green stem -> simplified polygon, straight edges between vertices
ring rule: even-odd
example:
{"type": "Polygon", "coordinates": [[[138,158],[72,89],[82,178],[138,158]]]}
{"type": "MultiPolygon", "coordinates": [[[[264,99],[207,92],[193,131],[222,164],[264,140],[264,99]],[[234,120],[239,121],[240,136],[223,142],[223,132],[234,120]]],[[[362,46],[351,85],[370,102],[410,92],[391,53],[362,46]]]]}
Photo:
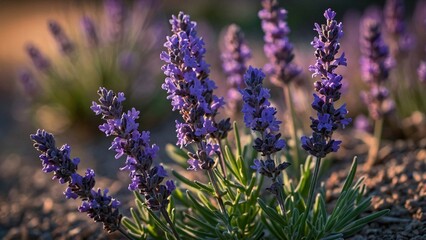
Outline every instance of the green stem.
{"type": "Polygon", "coordinates": [[[217,141],[219,145],[220,150],[219,161],[223,175],[224,179],[226,179],[227,175],[226,167],[224,158],[223,154],[224,154],[222,143],[220,139],[217,139],[217,141]]]}
{"type": "Polygon", "coordinates": [[[175,236],[175,239],[179,240],[181,239],[176,229],[174,224],[171,220],[168,213],[164,207],[162,207],[161,210],[161,212],[163,216],[169,225],[172,231],[174,236],[175,236]]]}
{"type": "Polygon", "coordinates": [[[304,220],[305,223],[308,216],[313,204],[313,200],[315,195],[315,189],[317,184],[320,166],[321,162],[321,158],[318,157],[317,156],[315,165],[313,178],[312,178],[310,187],[309,191],[308,202],[306,209],[304,220]]]}
{"type": "Polygon", "coordinates": [[[228,229],[229,234],[233,235],[232,234],[232,228],[229,224],[229,217],[222,199],[218,185],[212,169],[209,169],[207,170],[208,176],[214,188],[217,200],[220,207],[221,211],[224,216],[226,220],[226,223],[225,223],[228,229]]]}
{"type": "MultiPolygon", "coordinates": [[[[281,183],[280,185],[281,187],[278,189],[277,198],[280,208],[282,214],[286,219],[286,212],[284,202],[284,190],[281,183]]],[[[279,181],[278,182],[279,184],[279,181]]]]}
{"type": "Polygon", "coordinates": [[[375,121],[374,132],[374,138],[373,140],[374,142],[370,149],[365,167],[368,168],[372,167],[376,162],[378,157],[378,152],[380,148],[382,134],[384,118],[380,118],[375,121]]]}
{"type": "Polygon", "coordinates": [[[297,177],[299,177],[300,158],[299,145],[299,140],[297,134],[296,122],[296,118],[292,96],[290,86],[289,84],[284,84],[283,86],[284,92],[284,96],[288,110],[289,110],[291,117],[289,118],[290,124],[290,133],[292,138],[294,142],[294,147],[293,145],[291,149],[293,157],[293,164],[295,171],[294,171],[297,177]]]}
{"type": "Polygon", "coordinates": [[[121,234],[125,237],[130,240],[134,240],[134,238],[129,235],[126,230],[123,229],[121,225],[120,225],[118,229],[121,234]]]}

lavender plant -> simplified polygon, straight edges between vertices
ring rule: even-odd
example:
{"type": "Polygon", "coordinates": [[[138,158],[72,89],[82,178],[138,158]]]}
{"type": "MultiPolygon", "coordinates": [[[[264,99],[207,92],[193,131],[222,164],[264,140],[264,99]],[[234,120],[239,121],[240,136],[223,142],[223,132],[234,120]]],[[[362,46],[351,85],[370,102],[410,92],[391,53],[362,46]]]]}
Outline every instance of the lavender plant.
{"type": "Polygon", "coordinates": [[[375,120],[374,133],[375,142],[370,149],[366,165],[368,167],[373,165],[377,159],[378,149],[379,151],[383,125],[384,117],[392,112],[395,108],[393,100],[390,98],[390,94],[384,84],[388,78],[392,64],[392,60],[389,56],[389,50],[382,39],[381,35],[379,22],[376,19],[368,17],[363,20],[361,28],[362,33],[361,42],[361,49],[362,53],[361,64],[362,74],[364,81],[366,81],[370,88],[370,92],[363,92],[362,98],[367,105],[371,116],[375,120]]]}
{"type": "Polygon", "coordinates": [[[362,179],[353,184],[357,163],[355,158],[349,174],[345,182],[340,196],[331,214],[326,213],[324,189],[318,194],[314,205],[315,193],[321,161],[327,154],[338,151],[341,141],[333,139],[333,132],[339,128],[343,128],[349,124],[351,120],[346,117],[347,112],[345,103],[337,108],[334,103],[339,100],[341,96],[342,76],[335,72],[338,66],[347,65],[344,53],[337,57],[340,46],[339,39],[343,36],[342,25],[335,20],[336,13],[328,8],[324,14],[326,24],[316,24],[314,29],[318,34],[310,44],[315,48],[316,63],[308,69],[313,72],[313,76],[320,76],[320,79],[313,84],[318,94],[314,94],[314,100],[311,107],[317,112],[317,118],[311,118],[312,137],[305,136],[301,137],[302,146],[310,155],[316,158],[316,162],[313,176],[310,175],[309,165],[311,161],[309,157],[301,173],[302,177],[296,189],[291,186],[286,190],[287,197],[285,201],[289,209],[292,209],[287,216],[279,216],[274,209],[266,205],[263,201],[258,201],[267,216],[262,220],[276,238],[294,239],[340,239],[357,231],[368,222],[385,214],[387,210],[356,220],[360,213],[366,210],[371,202],[371,198],[363,199],[365,189],[362,185],[362,179]],[[307,201],[303,198],[309,188],[307,201]]]}
{"type": "Polygon", "coordinates": [[[244,103],[242,111],[244,114],[244,120],[246,127],[254,131],[258,136],[254,141],[253,148],[262,155],[263,159],[255,159],[251,168],[255,169],[258,173],[271,179],[272,181],[272,185],[266,189],[274,195],[275,195],[280,207],[281,214],[285,215],[284,196],[282,178],[279,178],[282,171],[291,165],[287,162],[280,163],[276,165],[272,155],[284,148],[286,144],[284,140],[280,139],[281,135],[279,132],[279,124],[282,123],[275,118],[276,109],[270,106],[268,99],[270,97],[268,89],[262,87],[262,83],[265,76],[261,70],[250,67],[244,77],[244,81],[247,87],[243,90],[241,92],[244,103]]]}
{"type": "Polygon", "coordinates": [[[290,84],[295,77],[300,74],[301,69],[292,62],[294,58],[293,46],[288,37],[290,30],[287,24],[287,11],[279,6],[277,0],[263,0],[261,1],[263,9],[259,11],[258,15],[262,22],[262,28],[265,34],[264,37],[264,51],[269,61],[269,63],[265,65],[265,71],[271,75],[271,82],[277,86],[283,88],[284,95],[286,103],[286,107],[290,115],[289,120],[291,138],[295,142],[291,145],[292,157],[291,161],[293,162],[294,166],[293,172],[298,173],[299,167],[301,163],[299,159],[303,158],[299,152],[299,138],[297,134],[298,128],[296,125],[297,120],[294,109],[290,84]]]}
{"type": "MultiPolygon", "coordinates": [[[[57,46],[59,55],[54,53],[47,56],[33,43],[27,44],[26,51],[33,64],[33,70],[27,67],[25,71],[34,76],[31,81],[22,79],[23,84],[36,86],[35,91],[31,92],[31,106],[33,111],[44,109],[55,112],[64,112],[66,121],[56,124],[62,127],[51,130],[64,130],[71,125],[83,126],[89,129],[94,128],[95,123],[90,121],[91,112],[86,107],[91,100],[98,87],[103,86],[127,92],[128,97],[132,104],[142,104],[144,109],[155,109],[148,119],[158,120],[164,113],[166,102],[159,87],[154,84],[156,76],[159,72],[147,64],[141,64],[142,59],[156,53],[156,39],[160,28],[148,25],[153,20],[150,11],[156,8],[155,4],[149,0],[139,0],[134,2],[130,9],[123,0],[104,0],[104,14],[99,16],[89,14],[82,16],[81,21],[78,25],[66,28],[56,20],[48,20],[47,26],[50,33],[57,46]],[[144,91],[136,87],[142,83],[146,86],[144,91]]],[[[31,88],[24,86],[24,90],[31,88]]],[[[52,126],[43,126],[48,129],[52,126]]]]}
{"type": "Polygon", "coordinates": [[[94,190],[95,182],[95,173],[93,169],[88,168],[83,176],[77,173],[78,165],[81,159],[77,158],[71,159],[70,155],[71,151],[71,147],[65,143],[61,148],[57,148],[54,136],[50,133],[39,129],[36,133],[31,135],[35,148],[41,153],[40,157],[43,167],[43,172],[48,173],[52,171],[54,175],[53,179],[58,179],[61,184],[69,184],[63,195],[68,199],[75,199],[80,198],[82,203],[78,210],[85,213],[96,222],[102,222],[105,230],[110,233],[118,230],[126,236],[127,234],[120,224],[122,216],[118,209],[120,202],[108,195],[108,189],[102,190],[100,189],[94,190]]]}
{"type": "Polygon", "coordinates": [[[316,92],[312,106],[318,115],[311,119],[312,136],[301,137],[302,146],[310,155],[300,169],[300,179],[291,182],[280,173],[291,164],[283,160],[279,152],[286,147],[286,142],[281,137],[277,111],[269,102],[270,90],[263,87],[264,72],[260,69],[249,67],[243,77],[246,87],[240,90],[243,102],[242,110],[246,127],[253,131],[254,139],[243,142],[236,122],[231,126],[229,119],[216,120],[225,102],[214,94],[215,84],[209,77],[209,67],[204,59],[205,49],[203,39],[197,35],[197,24],[182,12],[170,20],[172,33],[164,45],[168,49],[159,55],[165,64],[161,67],[167,77],[162,87],[166,90],[174,111],[178,111],[182,117],[182,121],[176,120],[177,146],[168,145],[167,151],[173,159],[188,170],[195,171],[201,179],[207,175],[208,183],[198,180],[191,180],[176,170],[171,172],[179,180],[176,185],[170,180],[163,183],[168,174],[162,165],[154,164],[159,148],[150,142],[149,131],[139,131],[139,111],[133,108],[127,112],[123,111],[124,93],[116,93],[103,87],[98,90],[99,99],[90,108],[106,122],[98,127],[107,136],[114,136],[110,149],[116,153],[115,158],[126,156],[125,166],[120,169],[129,171],[131,182],[128,189],[134,192],[136,209],[131,208],[132,219],[122,216],[118,210],[119,202],[101,191],[92,190],[95,183],[93,170],[89,169],[84,177],[77,174],[78,159],[70,160],[70,148],[66,144],[58,150],[52,135],[42,130],[31,136],[35,143],[34,147],[42,153],[41,158],[44,172],[54,172],[54,176],[62,183],[69,183],[65,194],[67,198],[80,198],[84,201],[79,211],[86,212],[96,221],[103,222],[105,229],[110,232],[118,230],[128,239],[328,239],[341,239],[358,231],[367,223],[389,212],[385,210],[365,216],[359,217],[370,206],[371,197],[365,198],[365,188],[361,179],[354,183],[357,164],[356,157],[332,212],[328,215],[323,186],[315,196],[321,159],[330,153],[338,151],[341,141],[333,138],[333,132],[350,124],[345,105],[334,106],[341,96],[340,91],[343,77],[335,72],[338,67],[347,63],[344,54],[337,57],[343,25],[335,20],[336,13],[329,8],[324,14],[327,24],[314,24],[318,35],[311,44],[315,47],[316,64],[309,68],[319,79],[314,84],[316,92]],[[233,146],[226,140],[233,127],[234,141],[233,146]],[[313,176],[309,167],[314,156],[316,160],[313,176]],[[261,194],[264,189],[272,194],[261,194]],[[263,184],[266,176],[269,185],[263,184]]]}
{"type": "MultiPolygon", "coordinates": [[[[413,58],[417,60],[418,56],[416,46],[422,47],[422,34],[415,35],[413,31],[417,25],[421,32],[424,27],[424,14],[421,14],[417,17],[412,17],[411,22],[406,17],[406,2],[398,0],[387,0],[384,9],[384,21],[383,34],[389,46],[389,53],[395,61],[394,69],[389,77],[391,81],[389,85],[390,94],[394,100],[395,104],[395,114],[394,118],[401,118],[409,120],[418,113],[426,112],[426,99],[423,94],[425,85],[417,80],[413,66],[419,63],[413,62],[413,58]]],[[[404,126],[398,130],[403,132],[406,137],[412,137],[413,134],[404,126]]],[[[420,14],[421,11],[421,1],[419,1],[418,10],[420,14]]]]}
{"type": "Polygon", "coordinates": [[[337,152],[342,141],[333,139],[333,132],[340,127],[343,128],[351,122],[351,118],[345,118],[348,112],[345,103],[339,107],[335,107],[335,102],[339,100],[341,96],[340,90],[342,86],[342,75],[335,73],[337,66],[347,66],[346,58],[343,52],[339,58],[337,56],[340,46],[339,40],[343,36],[342,23],[338,23],[335,19],[336,13],[328,8],[323,15],[327,20],[326,24],[319,25],[316,22],[314,30],[318,33],[318,37],[315,37],[311,44],[315,48],[316,64],[310,66],[309,70],[313,72],[313,76],[319,76],[321,80],[317,80],[314,84],[315,90],[319,95],[313,93],[314,99],[312,107],[317,113],[317,118],[311,118],[311,129],[314,131],[311,137],[304,136],[301,138],[302,146],[309,154],[316,157],[316,161],[314,174],[311,185],[307,207],[308,211],[312,207],[314,194],[322,157],[323,158],[331,152],[337,152]]]}
{"type": "Polygon", "coordinates": [[[233,25],[228,26],[223,40],[223,48],[221,56],[223,70],[226,75],[228,88],[227,95],[227,103],[229,110],[228,112],[233,116],[233,120],[237,118],[236,114],[241,111],[241,106],[242,100],[238,90],[244,87],[244,82],[243,77],[247,69],[247,62],[251,56],[251,52],[248,46],[245,41],[243,31],[235,24],[231,24],[233,25]]]}
{"type": "Polygon", "coordinates": [[[385,28],[389,36],[391,43],[391,47],[390,52],[394,58],[398,58],[407,54],[407,53],[413,46],[413,40],[411,35],[407,32],[407,28],[404,17],[405,17],[405,9],[404,0],[387,0],[384,10],[384,18],[385,28]]]}

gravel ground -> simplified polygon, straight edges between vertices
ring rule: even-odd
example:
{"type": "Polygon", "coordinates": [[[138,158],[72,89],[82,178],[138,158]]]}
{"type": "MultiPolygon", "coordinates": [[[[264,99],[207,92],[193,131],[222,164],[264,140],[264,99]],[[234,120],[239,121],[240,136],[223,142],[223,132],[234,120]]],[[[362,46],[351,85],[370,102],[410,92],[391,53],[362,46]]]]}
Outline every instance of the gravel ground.
{"type": "MultiPolygon", "coordinates": [[[[62,193],[66,187],[54,181],[41,171],[40,163],[37,157],[37,153],[32,149],[28,135],[31,131],[27,128],[9,132],[23,138],[3,138],[0,142],[4,149],[12,149],[22,145],[18,154],[8,150],[0,152],[2,173],[0,177],[0,239],[121,239],[121,234],[107,234],[102,229],[102,224],[96,223],[83,214],[76,212],[80,201],[66,200],[62,193]]],[[[391,209],[390,213],[376,222],[370,224],[350,239],[426,239],[426,139],[415,141],[397,141],[393,143],[385,142],[380,154],[382,161],[367,172],[362,170],[363,155],[358,153],[365,152],[368,145],[346,140],[346,151],[341,154],[348,156],[360,155],[360,166],[358,170],[358,177],[366,176],[365,183],[373,197],[372,211],[383,209],[391,209]]],[[[108,140],[81,139],[67,136],[70,143],[74,147],[72,155],[82,157],[82,165],[80,171],[88,166],[97,170],[97,187],[109,187],[111,195],[116,196],[123,204],[123,210],[133,206],[133,197],[127,189],[128,178],[126,173],[117,173],[117,169],[121,166],[122,161],[114,161],[112,153],[106,150],[109,144],[108,140]],[[87,146],[91,146],[91,153],[81,154],[87,151],[87,146]],[[102,157],[96,156],[99,152],[103,153],[102,157]]],[[[349,159],[335,162],[328,175],[327,189],[334,189],[327,192],[328,202],[334,202],[337,191],[347,173],[350,163],[349,159]]],[[[160,136],[172,130],[159,128],[152,135],[160,136]]],[[[157,137],[156,141],[173,142],[174,138],[162,139],[157,137]]],[[[61,138],[57,144],[63,143],[61,138]]],[[[128,211],[123,214],[129,215],[128,211]]]]}

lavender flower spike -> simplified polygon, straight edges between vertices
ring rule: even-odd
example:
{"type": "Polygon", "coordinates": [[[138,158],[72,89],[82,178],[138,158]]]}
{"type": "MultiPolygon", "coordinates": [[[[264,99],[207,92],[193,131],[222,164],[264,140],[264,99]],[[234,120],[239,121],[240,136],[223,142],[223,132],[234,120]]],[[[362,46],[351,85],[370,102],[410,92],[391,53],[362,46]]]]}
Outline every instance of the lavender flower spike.
{"type": "Polygon", "coordinates": [[[127,112],[123,112],[123,108],[122,103],[125,99],[124,94],[120,92],[116,95],[113,91],[102,88],[98,90],[99,102],[93,102],[91,109],[95,112],[96,115],[101,115],[106,122],[98,128],[108,136],[115,136],[110,148],[116,152],[115,158],[117,159],[124,155],[128,156],[125,165],[121,170],[129,170],[132,182],[129,186],[129,190],[133,191],[137,190],[144,195],[147,206],[154,211],[165,210],[169,202],[168,199],[175,187],[173,181],[167,181],[165,186],[161,184],[164,179],[167,175],[167,173],[162,166],[152,166],[153,162],[157,155],[159,148],[155,144],[150,146],[150,133],[146,131],[140,132],[138,130],[139,124],[135,122],[139,117],[139,112],[133,108],[127,112]]]}
{"type": "Polygon", "coordinates": [[[37,70],[42,71],[44,72],[49,70],[51,66],[51,64],[49,60],[44,56],[36,46],[32,44],[28,44],[26,47],[26,50],[28,55],[31,59],[33,63],[37,70]]]}
{"type": "Polygon", "coordinates": [[[300,74],[301,69],[292,63],[294,56],[293,51],[293,47],[288,38],[290,31],[286,21],[287,15],[287,11],[284,9],[279,7],[277,0],[262,0],[263,9],[259,11],[258,15],[262,22],[262,28],[265,34],[264,39],[265,42],[264,49],[265,54],[269,60],[269,63],[265,67],[266,71],[272,74],[272,83],[278,86],[282,86],[282,84],[287,84],[295,77],[300,74]]]}
{"type": "Polygon", "coordinates": [[[275,162],[272,160],[271,155],[283,149],[286,145],[284,140],[280,139],[281,135],[279,132],[279,125],[281,122],[276,119],[275,115],[277,112],[275,108],[271,107],[268,98],[270,97],[269,90],[262,86],[265,76],[261,69],[252,68],[251,65],[244,76],[244,80],[246,85],[245,89],[240,90],[244,103],[242,111],[244,114],[244,121],[246,126],[259,134],[260,137],[256,138],[254,142],[253,148],[263,156],[266,156],[266,161],[262,160],[256,159],[252,168],[257,170],[259,173],[274,179],[280,174],[280,172],[290,165],[289,163],[282,163],[275,167],[275,162]]]}
{"type": "Polygon", "coordinates": [[[59,46],[62,53],[65,54],[69,54],[73,52],[75,46],[71,42],[68,37],[63,30],[59,23],[53,20],[48,21],[48,26],[51,33],[55,39],[59,46]]]}
{"type": "Polygon", "coordinates": [[[321,80],[317,80],[314,84],[315,90],[319,94],[314,94],[314,100],[311,107],[317,112],[317,118],[311,118],[311,128],[314,134],[310,137],[304,136],[301,138],[302,146],[308,153],[319,158],[325,157],[328,153],[337,151],[341,142],[332,138],[333,132],[340,127],[344,128],[352,119],[346,118],[347,112],[345,103],[337,109],[334,104],[340,99],[341,93],[342,82],[343,76],[335,73],[335,69],[341,65],[345,66],[347,65],[344,53],[339,57],[336,56],[340,48],[339,40],[343,36],[342,23],[338,23],[334,20],[336,13],[329,9],[323,14],[328,23],[320,25],[316,23],[314,30],[318,32],[318,37],[315,37],[311,44],[316,50],[315,55],[317,59],[315,65],[311,65],[309,69],[313,74],[313,76],[319,76],[321,80]]]}
{"type": "Polygon", "coordinates": [[[257,69],[250,66],[243,78],[247,88],[240,90],[244,102],[242,111],[244,114],[244,121],[247,127],[255,131],[258,135],[254,142],[253,148],[262,155],[265,159],[255,159],[251,168],[255,170],[260,174],[272,179],[272,185],[266,189],[276,196],[281,210],[282,214],[286,214],[284,203],[283,190],[283,184],[279,176],[283,170],[290,166],[290,163],[284,162],[277,165],[276,164],[272,157],[273,154],[283,149],[286,145],[284,140],[280,139],[281,135],[279,132],[279,125],[281,122],[276,119],[275,115],[277,112],[275,108],[271,107],[268,98],[270,97],[269,90],[263,87],[263,80],[265,76],[261,69],[257,69]]]}
{"type": "Polygon", "coordinates": [[[227,95],[228,99],[228,103],[230,110],[234,113],[238,111],[239,102],[241,102],[241,98],[238,90],[244,87],[244,83],[243,76],[247,69],[247,60],[251,57],[251,53],[249,48],[245,42],[244,35],[240,28],[237,25],[233,24],[227,28],[224,38],[224,44],[222,53],[221,57],[222,63],[222,67],[227,77],[227,83],[229,87],[227,95]]]}
{"type": "Polygon", "coordinates": [[[407,33],[407,29],[406,24],[404,19],[405,11],[404,0],[387,0],[384,11],[384,20],[387,32],[389,33],[392,41],[391,52],[394,57],[398,56],[398,55],[407,53],[413,46],[413,38],[407,33]]]}
{"type": "Polygon", "coordinates": [[[68,187],[64,193],[67,198],[78,198],[82,199],[82,203],[78,210],[81,212],[86,212],[90,218],[93,218],[95,222],[102,222],[105,230],[111,233],[119,229],[122,216],[118,209],[120,202],[107,194],[108,190],[102,192],[99,188],[97,191],[93,190],[95,183],[95,172],[91,169],[86,170],[85,176],[81,176],[76,172],[80,161],[78,158],[70,159],[71,147],[65,144],[59,149],[56,147],[55,140],[53,135],[43,130],[37,130],[36,134],[30,135],[34,143],[34,147],[41,153],[40,158],[42,162],[44,172],[54,172],[54,179],[59,179],[60,184],[68,183],[68,187]]]}
{"type": "Polygon", "coordinates": [[[209,66],[204,60],[205,49],[203,39],[197,36],[196,23],[190,20],[190,16],[180,12],[177,16],[173,16],[170,21],[172,29],[172,36],[167,37],[167,41],[164,45],[168,50],[161,53],[160,57],[165,63],[162,67],[166,78],[162,88],[167,91],[168,97],[172,102],[173,110],[179,111],[183,118],[184,122],[176,121],[178,144],[182,147],[194,143],[198,146],[198,150],[197,154],[191,156],[189,161],[192,170],[201,169],[212,169],[214,162],[211,156],[218,152],[218,145],[212,140],[219,141],[226,136],[231,127],[228,119],[224,119],[217,123],[214,118],[218,114],[218,110],[224,106],[224,102],[223,98],[219,98],[212,93],[216,87],[215,83],[209,77],[209,66]]]}
{"type": "Polygon", "coordinates": [[[124,24],[126,17],[124,2],[123,0],[104,0],[104,9],[106,16],[107,27],[108,33],[108,38],[113,42],[119,40],[120,40],[121,36],[123,36],[124,28],[124,24]]]}
{"type": "Polygon", "coordinates": [[[384,42],[381,35],[380,25],[377,19],[369,17],[367,17],[362,21],[361,30],[361,40],[360,38],[362,56],[360,60],[363,80],[370,86],[370,92],[362,92],[362,97],[369,109],[370,114],[373,119],[377,120],[390,113],[394,110],[394,103],[390,97],[389,91],[385,88],[384,83],[388,78],[392,65],[392,60],[389,56],[389,48],[384,42]]]}
{"type": "Polygon", "coordinates": [[[92,20],[92,19],[87,16],[84,16],[81,20],[81,26],[83,30],[83,32],[87,40],[88,45],[92,47],[94,47],[98,46],[99,42],[98,34],[97,33],[96,28],[92,20]]]}

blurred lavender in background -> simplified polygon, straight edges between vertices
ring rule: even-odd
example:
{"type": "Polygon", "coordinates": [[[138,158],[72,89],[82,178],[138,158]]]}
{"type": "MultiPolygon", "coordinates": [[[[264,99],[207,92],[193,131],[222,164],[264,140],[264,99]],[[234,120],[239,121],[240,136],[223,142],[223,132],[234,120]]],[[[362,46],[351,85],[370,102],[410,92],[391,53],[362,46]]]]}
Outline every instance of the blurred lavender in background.
{"type": "Polygon", "coordinates": [[[362,56],[360,62],[361,64],[362,76],[364,80],[370,87],[370,92],[362,92],[362,98],[369,108],[370,116],[375,120],[380,119],[394,110],[395,107],[392,99],[390,99],[390,94],[388,89],[384,85],[389,76],[389,73],[393,65],[392,60],[389,56],[389,47],[385,44],[381,35],[381,28],[378,20],[368,15],[363,21],[360,29],[361,33],[360,43],[362,56]]]}
{"type": "Polygon", "coordinates": [[[57,20],[48,20],[47,25],[51,35],[58,45],[60,55],[53,55],[46,58],[33,43],[27,44],[27,53],[33,63],[34,67],[32,84],[39,87],[29,87],[29,74],[20,75],[21,81],[28,86],[23,88],[32,98],[32,107],[35,112],[42,107],[54,112],[58,109],[65,114],[67,121],[57,125],[59,127],[52,129],[52,125],[42,127],[56,131],[62,131],[71,126],[94,126],[95,123],[87,107],[99,86],[104,86],[115,90],[127,92],[130,103],[139,107],[147,113],[146,124],[156,123],[166,114],[166,102],[157,81],[157,77],[159,73],[158,49],[160,45],[158,41],[162,29],[155,21],[153,13],[158,7],[152,0],[141,0],[130,3],[120,0],[105,0],[103,17],[91,12],[84,12],[79,24],[71,23],[69,27],[65,28],[57,20]],[[37,88],[38,92],[31,91],[37,88]],[[156,68],[152,65],[157,63],[156,68]],[[66,30],[71,33],[67,35],[66,30]]]}
{"type": "Polygon", "coordinates": [[[238,91],[244,87],[244,82],[243,77],[247,69],[247,62],[251,57],[251,51],[246,43],[244,38],[244,34],[238,25],[233,24],[227,27],[223,40],[223,47],[221,57],[223,70],[227,78],[227,84],[228,88],[227,95],[227,102],[228,112],[233,116],[234,121],[236,116],[241,109],[242,101],[241,96],[238,91]]]}

